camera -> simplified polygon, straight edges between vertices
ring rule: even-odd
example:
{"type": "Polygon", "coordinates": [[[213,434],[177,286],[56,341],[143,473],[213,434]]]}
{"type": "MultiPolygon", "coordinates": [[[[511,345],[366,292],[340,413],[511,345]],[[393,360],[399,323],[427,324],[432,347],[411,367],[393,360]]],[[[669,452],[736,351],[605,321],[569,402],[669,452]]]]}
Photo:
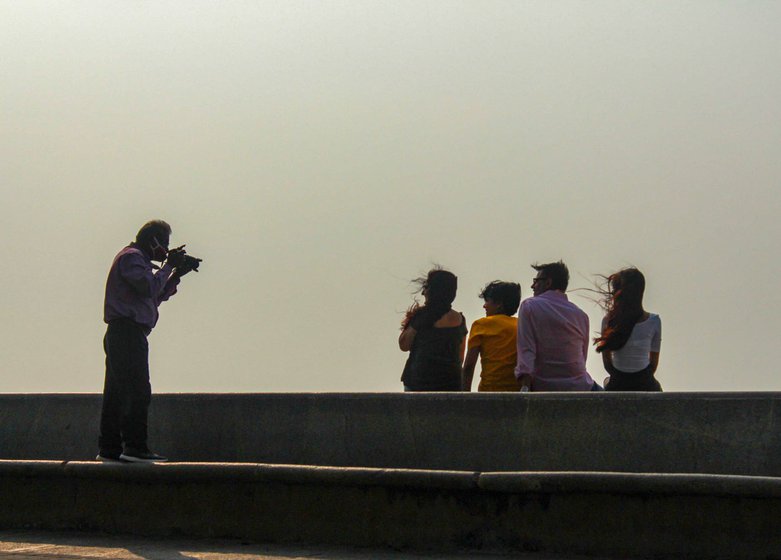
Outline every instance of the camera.
{"type": "Polygon", "coordinates": [[[185,274],[191,271],[197,271],[202,259],[189,255],[184,251],[184,245],[168,251],[168,262],[178,270],[181,275],[185,274]]]}
{"type": "Polygon", "coordinates": [[[183,264],[180,266],[185,269],[190,270],[197,272],[200,262],[202,262],[202,259],[194,257],[185,253],[183,256],[184,257],[183,264]]]}

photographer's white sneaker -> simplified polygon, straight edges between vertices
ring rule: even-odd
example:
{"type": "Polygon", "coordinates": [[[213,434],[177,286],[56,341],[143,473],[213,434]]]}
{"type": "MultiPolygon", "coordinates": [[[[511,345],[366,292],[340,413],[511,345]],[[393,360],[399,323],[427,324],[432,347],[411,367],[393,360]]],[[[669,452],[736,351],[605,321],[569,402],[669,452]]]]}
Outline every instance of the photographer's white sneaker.
{"type": "Polygon", "coordinates": [[[120,459],[124,461],[136,463],[150,463],[167,462],[168,460],[166,457],[156,454],[148,450],[143,451],[132,449],[127,449],[120,455],[120,459]]]}
{"type": "Polygon", "coordinates": [[[95,460],[100,462],[107,463],[111,463],[120,464],[126,462],[121,459],[121,454],[107,453],[101,452],[96,456],[95,460]]]}

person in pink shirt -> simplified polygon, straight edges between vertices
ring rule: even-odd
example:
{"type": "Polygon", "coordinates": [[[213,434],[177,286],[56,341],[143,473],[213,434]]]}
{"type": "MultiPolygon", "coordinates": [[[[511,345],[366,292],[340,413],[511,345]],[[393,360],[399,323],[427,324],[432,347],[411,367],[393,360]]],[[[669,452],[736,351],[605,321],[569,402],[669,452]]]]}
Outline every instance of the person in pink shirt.
{"type": "Polygon", "coordinates": [[[601,391],[602,387],[595,383],[585,368],[589,344],[589,319],[585,312],[569,301],[565,293],[569,282],[569,270],[562,261],[532,266],[537,272],[531,287],[534,295],[521,303],[518,314],[517,359],[515,374],[521,385],[521,391],[601,391]]]}
{"type": "Polygon", "coordinates": [[[147,446],[147,418],[151,395],[148,360],[148,336],[157,323],[159,305],[175,294],[181,277],[197,268],[198,259],[186,256],[183,247],[168,250],[171,226],[162,220],[153,220],[142,226],[133,242],[119,252],[114,259],[107,279],[104,306],[104,321],[107,325],[104,346],[106,357],[106,370],[101,413],[98,460],[105,462],[130,462],[149,463],[166,461],[165,457],[153,453],[147,446]],[[151,261],[164,262],[159,268],[151,261]]]}

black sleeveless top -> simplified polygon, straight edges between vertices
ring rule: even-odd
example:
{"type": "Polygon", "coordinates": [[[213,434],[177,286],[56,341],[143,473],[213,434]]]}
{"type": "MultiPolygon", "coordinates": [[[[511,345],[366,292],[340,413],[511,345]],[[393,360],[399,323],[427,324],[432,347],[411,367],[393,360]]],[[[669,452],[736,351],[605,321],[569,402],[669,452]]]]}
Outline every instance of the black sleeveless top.
{"type": "Polygon", "coordinates": [[[433,327],[420,330],[416,334],[402,376],[402,383],[413,391],[461,391],[461,375],[460,346],[468,331],[466,325],[465,319],[462,314],[460,325],[455,327],[437,328],[433,327]]]}

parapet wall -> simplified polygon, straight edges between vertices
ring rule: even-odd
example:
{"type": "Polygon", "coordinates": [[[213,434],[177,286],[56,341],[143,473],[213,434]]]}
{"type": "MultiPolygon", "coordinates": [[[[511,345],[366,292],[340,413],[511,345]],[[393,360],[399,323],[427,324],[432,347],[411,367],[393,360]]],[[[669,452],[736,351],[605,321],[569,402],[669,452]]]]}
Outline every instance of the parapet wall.
{"type": "Polygon", "coordinates": [[[146,535],[238,538],[266,542],[310,542],[358,546],[493,552],[520,554],[530,551],[557,553],[556,559],[580,553],[615,558],[781,560],[781,480],[775,478],[708,475],[592,473],[492,473],[246,464],[180,463],[153,465],[125,465],[78,462],[0,460],[0,528],[74,529],[146,535]]]}
{"type": "MultiPolygon", "coordinates": [[[[238,462],[471,471],[591,471],[721,474],[781,476],[781,393],[564,394],[474,394],[452,393],[404,394],[319,394],[155,394],[150,411],[150,447],[178,462],[238,462]]],[[[0,459],[90,460],[95,457],[101,398],[96,394],[0,394],[0,459]]]]}

